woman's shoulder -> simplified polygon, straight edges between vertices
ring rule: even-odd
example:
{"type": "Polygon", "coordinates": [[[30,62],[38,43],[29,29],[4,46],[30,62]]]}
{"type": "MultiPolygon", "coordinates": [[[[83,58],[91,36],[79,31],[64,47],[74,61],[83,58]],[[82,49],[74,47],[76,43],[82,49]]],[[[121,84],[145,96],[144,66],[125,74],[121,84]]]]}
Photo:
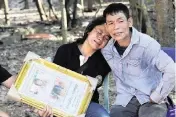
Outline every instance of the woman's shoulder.
{"type": "Polygon", "coordinates": [[[99,64],[101,66],[109,66],[107,62],[102,54],[100,50],[96,51],[96,53],[94,55],[94,60],[98,61],[97,62],[97,64],[99,64]]]}
{"type": "Polygon", "coordinates": [[[105,60],[104,59],[104,58],[100,50],[98,50],[94,53],[94,57],[101,59],[105,60]]]}
{"type": "Polygon", "coordinates": [[[61,53],[65,53],[66,54],[71,53],[77,51],[77,44],[73,42],[71,43],[64,44],[60,46],[59,47],[57,50],[57,52],[61,53]]]}

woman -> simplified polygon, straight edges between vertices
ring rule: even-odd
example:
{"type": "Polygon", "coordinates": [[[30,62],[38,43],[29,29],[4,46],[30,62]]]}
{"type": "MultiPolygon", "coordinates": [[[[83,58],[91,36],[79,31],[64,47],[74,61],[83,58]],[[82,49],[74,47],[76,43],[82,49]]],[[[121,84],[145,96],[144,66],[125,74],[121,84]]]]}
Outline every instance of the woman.
{"type": "MultiPolygon", "coordinates": [[[[11,86],[15,81],[16,77],[11,75],[7,70],[2,67],[1,66],[0,64],[0,84],[1,84],[7,87],[8,88],[12,87],[11,86]]],[[[0,110],[0,117],[8,117],[10,116],[6,113],[0,110]]]]}
{"type": "MultiPolygon", "coordinates": [[[[91,22],[90,22],[85,31],[82,39],[79,39],[75,42],[68,44],[63,45],[58,49],[53,61],[54,63],[69,69],[73,71],[75,71],[84,75],[87,75],[95,78],[99,78],[99,82],[91,101],[92,101],[89,106],[86,113],[86,117],[109,117],[108,113],[106,111],[103,107],[98,104],[99,95],[97,89],[97,88],[101,86],[104,79],[106,75],[110,72],[110,68],[101,53],[100,50],[101,49],[106,45],[110,38],[109,34],[106,31],[105,24],[104,26],[105,20],[103,17],[99,17],[97,18],[91,22]]],[[[39,115],[43,117],[47,117],[51,114],[51,110],[47,106],[45,109],[39,112],[39,115]]]]}

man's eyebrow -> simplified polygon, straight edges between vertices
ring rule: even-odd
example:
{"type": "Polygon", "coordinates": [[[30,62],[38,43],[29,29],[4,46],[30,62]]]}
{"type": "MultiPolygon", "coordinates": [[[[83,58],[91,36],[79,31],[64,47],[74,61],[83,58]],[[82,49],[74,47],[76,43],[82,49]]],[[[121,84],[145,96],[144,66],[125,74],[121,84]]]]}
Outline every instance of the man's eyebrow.
{"type": "Polygon", "coordinates": [[[105,22],[109,23],[110,22],[114,22],[110,20],[109,22],[108,20],[105,22]]]}
{"type": "Polygon", "coordinates": [[[125,18],[120,17],[116,20],[123,20],[125,18]]]}
{"type": "MultiPolygon", "coordinates": [[[[124,20],[122,19],[124,18],[120,17],[115,20],[124,20]]],[[[110,22],[114,22],[112,20],[108,20],[105,22],[109,23],[110,22]]]]}

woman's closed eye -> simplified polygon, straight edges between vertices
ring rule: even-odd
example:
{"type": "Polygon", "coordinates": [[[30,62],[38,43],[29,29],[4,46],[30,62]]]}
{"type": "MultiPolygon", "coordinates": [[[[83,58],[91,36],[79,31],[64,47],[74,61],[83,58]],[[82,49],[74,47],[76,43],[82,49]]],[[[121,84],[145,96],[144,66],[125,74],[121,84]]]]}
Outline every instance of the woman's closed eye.
{"type": "Polygon", "coordinates": [[[109,41],[110,40],[110,36],[106,35],[104,36],[104,40],[109,41]]]}

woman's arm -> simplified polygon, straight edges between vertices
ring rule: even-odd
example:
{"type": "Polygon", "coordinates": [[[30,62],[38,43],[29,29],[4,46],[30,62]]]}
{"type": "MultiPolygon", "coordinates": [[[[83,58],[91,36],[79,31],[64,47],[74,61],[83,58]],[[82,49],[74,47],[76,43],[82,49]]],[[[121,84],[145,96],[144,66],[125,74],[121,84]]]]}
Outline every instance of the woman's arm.
{"type": "Polygon", "coordinates": [[[16,80],[16,76],[12,76],[10,77],[6,80],[3,82],[1,83],[8,88],[10,88],[15,81],[16,80]]]}
{"type": "Polygon", "coordinates": [[[68,47],[65,45],[63,45],[59,47],[54,57],[53,62],[54,63],[63,67],[67,67],[67,62],[68,54],[67,50],[68,52],[68,47]]]}
{"type": "Polygon", "coordinates": [[[7,113],[0,111],[0,117],[9,117],[9,115],[7,113]]]}
{"type": "Polygon", "coordinates": [[[0,64],[0,83],[1,83],[8,88],[10,88],[13,83],[15,82],[16,76],[12,76],[7,70],[2,67],[1,66],[0,64]]]}

